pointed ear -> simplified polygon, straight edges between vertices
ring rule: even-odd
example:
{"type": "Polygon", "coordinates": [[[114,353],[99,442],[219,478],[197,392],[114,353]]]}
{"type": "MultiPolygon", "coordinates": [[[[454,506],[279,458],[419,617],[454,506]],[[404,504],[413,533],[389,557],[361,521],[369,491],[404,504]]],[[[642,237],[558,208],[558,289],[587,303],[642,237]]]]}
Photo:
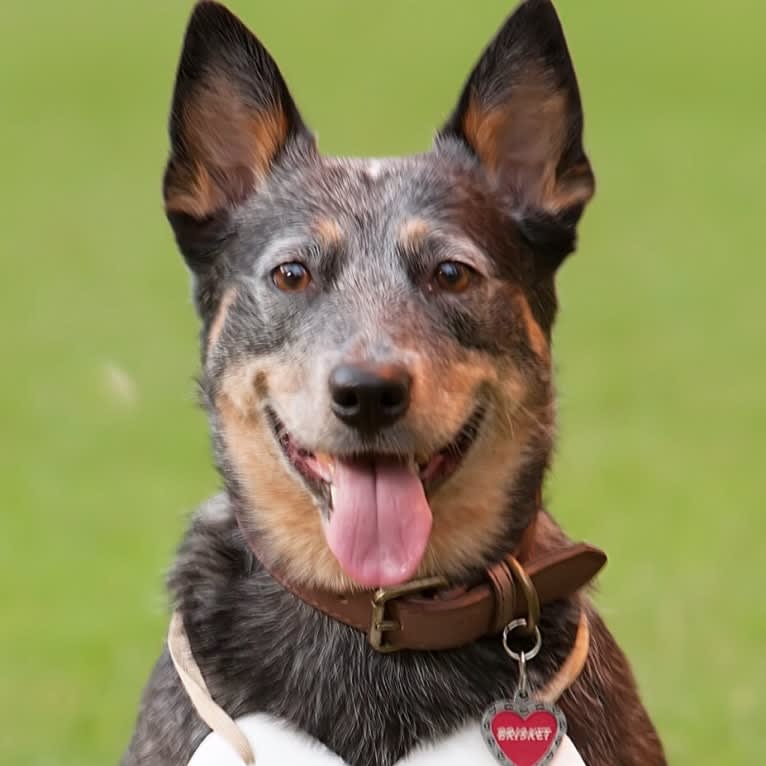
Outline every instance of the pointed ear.
{"type": "MultiPolygon", "coordinates": [[[[526,217],[535,229],[555,227],[556,220],[572,231],[572,247],[575,225],[595,190],[595,180],[582,144],[583,117],[578,86],[562,28],[552,3],[548,0],[525,0],[509,18],[482,56],[469,78],[456,108],[440,135],[458,137],[475,153],[487,171],[511,198],[517,216],[522,223],[526,217]]],[[[560,239],[561,233],[552,232],[553,239],[560,239]]]]}
{"type": "MultiPolygon", "coordinates": [[[[274,160],[290,139],[300,133],[308,134],[276,64],[262,45],[242,23],[224,7],[214,2],[201,2],[195,7],[187,29],[176,81],[169,126],[171,151],[164,179],[164,197],[167,212],[178,232],[179,216],[201,222],[232,208],[249,196],[268,173],[274,160]]],[[[182,227],[187,228],[191,221],[185,220],[182,227]]]]}

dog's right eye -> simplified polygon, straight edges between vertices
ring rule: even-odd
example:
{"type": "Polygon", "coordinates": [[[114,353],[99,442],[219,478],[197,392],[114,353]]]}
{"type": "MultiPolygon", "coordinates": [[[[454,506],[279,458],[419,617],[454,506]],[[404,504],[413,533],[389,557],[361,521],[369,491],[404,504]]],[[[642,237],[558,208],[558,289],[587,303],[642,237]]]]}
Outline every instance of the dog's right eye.
{"type": "Polygon", "coordinates": [[[461,293],[468,289],[474,280],[475,273],[470,267],[463,263],[458,261],[444,261],[438,266],[434,275],[434,282],[439,289],[446,292],[455,293],[461,293]]]}
{"type": "Polygon", "coordinates": [[[300,263],[296,262],[290,262],[279,265],[272,272],[272,280],[276,287],[282,291],[287,292],[299,292],[304,290],[308,287],[312,280],[310,273],[307,268],[300,263]]]}

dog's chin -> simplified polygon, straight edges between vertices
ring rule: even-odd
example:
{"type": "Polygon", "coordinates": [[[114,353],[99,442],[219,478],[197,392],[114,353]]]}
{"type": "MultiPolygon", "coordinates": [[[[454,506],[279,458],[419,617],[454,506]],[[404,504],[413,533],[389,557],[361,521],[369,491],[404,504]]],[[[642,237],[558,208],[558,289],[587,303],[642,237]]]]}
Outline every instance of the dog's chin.
{"type": "Polygon", "coordinates": [[[346,454],[307,450],[288,430],[274,409],[267,407],[266,411],[272,432],[288,464],[317,500],[322,516],[323,529],[328,545],[344,572],[358,584],[368,587],[380,587],[400,584],[413,578],[424,556],[430,537],[432,518],[428,497],[458,472],[466,456],[478,438],[486,410],[481,404],[472,413],[451,441],[442,448],[428,456],[399,453],[384,453],[361,450],[346,454]]]}

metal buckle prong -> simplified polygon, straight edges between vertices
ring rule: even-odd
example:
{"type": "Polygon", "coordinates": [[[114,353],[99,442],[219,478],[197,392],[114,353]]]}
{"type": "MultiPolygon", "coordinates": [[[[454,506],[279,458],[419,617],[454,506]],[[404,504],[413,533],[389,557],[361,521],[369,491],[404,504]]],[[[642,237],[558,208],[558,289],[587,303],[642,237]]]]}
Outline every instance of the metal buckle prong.
{"type": "Polygon", "coordinates": [[[436,576],[411,581],[400,585],[379,589],[375,592],[371,601],[372,609],[370,627],[368,633],[368,640],[373,649],[381,653],[389,653],[397,651],[401,648],[395,643],[384,639],[385,634],[401,628],[399,622],[389,619],[386,614],[386,607],[389,602],[412,594],[435,589],[447,587],[448,583],[444,577],[436,576]]]}

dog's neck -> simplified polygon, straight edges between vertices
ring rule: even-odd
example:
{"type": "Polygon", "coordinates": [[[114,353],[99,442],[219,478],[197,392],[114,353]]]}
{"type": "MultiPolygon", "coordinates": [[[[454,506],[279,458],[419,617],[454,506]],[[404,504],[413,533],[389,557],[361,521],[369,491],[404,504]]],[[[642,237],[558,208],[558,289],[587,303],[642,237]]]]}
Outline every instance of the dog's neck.
{"type": "Polygon", "coordinates": [[[480,582],[473,585],[456,587],[445,578],[436,576],[418,579],[392,587],[339,593],[296,583],[277,567],[269,567],[263,563],[269,560],[263,549],[261,538],[249,532],[237,513],[237,521],[250,548],[272,578],[291,594],[310,606],[339,622],[365,633],[371,646],[377,651],[387,653],[404,649],[430,651],[459,648],[499,632],[514,619],[522,619],[525,625],[535,628],[539,619],[541,605],[570,597],[587,584],[604,565],[606,558],[602,551],[584,544],[570,544],[553,553],[535,555],[538,507],[516,546],[501,559],[484,571],[480,582]]]}
{"type": "MultiPolygon", "coordinates": [[[[168,581],[174,604],[182,614],[193,652],[215,700],[233,715],[260,711],[281,717],[320,740],[354,766],[386,766],[405,756],[421,739],[446,735],[495,700],[512,695],[518,684],[517,665],[509,661],[499,637],[476,641],[453,651],[379,653],[372,648],[363,633],[301,600],[273,578],[246,542],[235,519],[235,509],[228,495],[219,495],[195,516],[168,581]],[[358,711],[352,730],[337,723],[348,719],[348,710],[358,711]],[[395,721],[417,721],[414,726],[391,725],[395,721]],[[385,696],[371,692],[386,688],[385,696]],[[342,675],[331,669],[343,667],[342,675]]],[[[542,651],[528,669],[531,686],[543,689],[570,655],[584,602],[579,593],[541,608],[542,651]]],[[[539,560],[570,547],[570,542],[544,510],[537,517],[533,560],[539,560]]]]}

